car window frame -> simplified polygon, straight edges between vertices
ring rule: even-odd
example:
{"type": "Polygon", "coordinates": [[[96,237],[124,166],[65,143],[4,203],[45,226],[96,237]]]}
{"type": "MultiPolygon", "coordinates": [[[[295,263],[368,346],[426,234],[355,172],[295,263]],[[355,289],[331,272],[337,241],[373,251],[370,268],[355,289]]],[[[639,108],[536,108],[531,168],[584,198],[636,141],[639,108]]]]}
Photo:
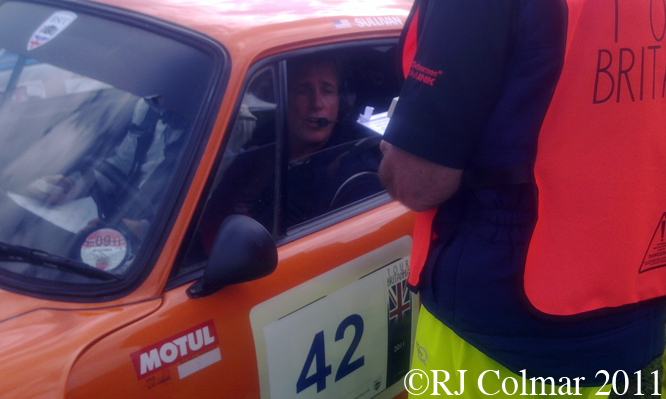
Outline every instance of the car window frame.
{"type": "MultiPolygon", "coordinates": [[[[385,190],[361,199],[355,202],[314,217],[296,225],[285,228],[283,223],[279,230],[280,234],[274,237],[277,247],[281,246],[354,217],[385,204],[393,200],[385,190]]],[[[364,39],[311,47],[283,53],[281,56],[284,67],[284,80],[282,86],[284,102],[286,106],[287,88],[286,63],[288,59],[325,52],[345,50],[350,50],[354,48],[390,46],[398,46],[399,37],[394,38],[364,39]]],[[[282,167],[282,174],[286,169],[287,158],[283,149],[282,155],[284,159],[282,167]]],[[[286,128],[286,109],[283,116],[283,123],[286,128]]],[[[281,135],[286,137],[286,129],[282,129],[281,135]]],[[[282,187],[286,181],[283,177],[281,183],[282,187]]]]}
{"type": "MultiPolygon", "coordinates": [[[[237,97],[229,124],[226,128],[223,142],[219,149],[212,171],[217,171],[220,165],[240,110],[243,99],[253,79],[266,68],[273,67],[277,68],[276,119],[276,161],[274,215],[274,222],[270,232],[277,247],[284,245],[369,211],[392,201],[390,195],[384,190],[352,203],[313,218],[289,228],[285,228],[282,213],[285,206],[285,196],[283,195],[285,176],[288,160],[285,143],[287,120],[287,61],[295,57],[336,50],[337,51],[356,48],[389,46],[397,48],[399,36],[385,38],[349,40],[336,43],[309,47],[273,55],[260,60],[249,67],[246,73],[237,97]]],[[[187,237],[182,242],[177,260],[165,287],[165,292],[201,278],[205,268],[206,260],[181,275],[178,271],[186,260],[187,253],[194,238],[207,201],[213,187],[213,182],[217,177],[215,172],[211,172],[196,211],[188,229],[187,237]]]]}

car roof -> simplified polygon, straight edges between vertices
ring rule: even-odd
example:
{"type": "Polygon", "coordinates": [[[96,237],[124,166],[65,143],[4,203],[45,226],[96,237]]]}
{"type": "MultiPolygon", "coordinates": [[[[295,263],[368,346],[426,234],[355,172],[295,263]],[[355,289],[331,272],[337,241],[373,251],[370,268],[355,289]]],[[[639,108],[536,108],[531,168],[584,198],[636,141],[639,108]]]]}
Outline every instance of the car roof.
{"type": "Polygon", "coordinates": [[[209,36],[224,44],[231,54],[252,52],[256,54],[266,50],[300,42],[314,42],[330,36],[339,36],[364,31],[369,37],[388,30],[397,31],[401,29],[414,0],[154,0],[97,0],[97,2],[135,11],[184,26],[209,36]]]}

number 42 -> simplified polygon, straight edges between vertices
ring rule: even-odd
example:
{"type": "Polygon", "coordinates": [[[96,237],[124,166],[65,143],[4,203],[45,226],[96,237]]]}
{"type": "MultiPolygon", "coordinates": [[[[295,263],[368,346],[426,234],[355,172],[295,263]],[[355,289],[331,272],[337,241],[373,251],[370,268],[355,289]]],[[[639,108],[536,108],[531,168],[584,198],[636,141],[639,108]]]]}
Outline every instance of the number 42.
{"type": "MultiPolygon", "coordinates": [[[[324,331],[320,331],[315,336],[296,385],[297,394],[316,383],[318,393],[326,388],[326,379],[328,375],[332,374],[332,369],[331,365],[326,365],[324,331]],[[314,362],[315,366],[315,372],[309,376],[308,374],[314,362]]],[[[364,326],[362,317],[357,314],[352,314],[344,319],[338,326],[335,337],[336,342],[344,338],[344,334],[348,327],[354,327],[354,335],[351,343],[340,363],[334,381],[336,382],[364,365],[364,355],[349,363],[352,357],[361,340],[364,326]]]]}

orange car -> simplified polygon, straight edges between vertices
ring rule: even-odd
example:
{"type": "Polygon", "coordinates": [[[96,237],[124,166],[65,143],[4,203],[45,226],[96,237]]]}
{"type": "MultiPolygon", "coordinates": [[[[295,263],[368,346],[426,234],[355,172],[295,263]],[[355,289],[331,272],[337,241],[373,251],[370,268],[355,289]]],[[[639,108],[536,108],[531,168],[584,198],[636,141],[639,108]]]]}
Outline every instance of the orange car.
{"type": "Polygon", "coordinates": [[[408,369],[419,300],[406,287],[414,214],[390,199],[377,180],[378,144],[400,86],[395,49],[412,2],[400,0],[347,1],[256,1],[105,0],[100,2],[44,0],[0,0],[0,354],[0,396],[4,398],[389,398],[404,395],[403,378],[408,369]],[[303,100],[305,130],[326,136],[295,157],[296,97],[303,100]]]}

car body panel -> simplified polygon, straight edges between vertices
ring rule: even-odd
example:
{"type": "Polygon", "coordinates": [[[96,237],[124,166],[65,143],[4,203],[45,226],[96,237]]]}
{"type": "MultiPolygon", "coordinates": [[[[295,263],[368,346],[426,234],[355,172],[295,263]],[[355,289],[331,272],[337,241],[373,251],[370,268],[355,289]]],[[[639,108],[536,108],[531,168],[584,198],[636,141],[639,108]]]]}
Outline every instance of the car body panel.
{"type": "MultiPolygon", "coordinates": [[[[121,297],[94,303],[55,301],[0,290],[3,306],[0,310],[0,375],[13,377],[0,380],[2,397],[29,398],[208,397],[267,398],[265,354],[256,353],[261,344],[263,327],[253,327],[250,312],[286,292],[305,285],[321,276],[382,248],[399,248],[399,259],[407,259],[414,214],[398,203],[391,202],[292,241],[278,247],[279,264],[274,274],[255,281],[229,286],[208,297],[193,299],[187,295],[188,284],[164,291],[174,265],[180,259],[184,240],[191,231],[192,222],[201,213],[201,205],[236,113],[248,72],[260,60],[286,52],[345,42],[398,37],[412,1],[387,0],[370,2],[310,1],[280,2],[244,1],[110,0],[99,3],[120,14],[137,12],[166,23],[171,30],[182,27],[207,36],[223,44],[231,60],[228,82],[208,138],[189,183],[181,194],[182,200],[169,230],[162,233],[164,243],[153,256],[154,266],[141,283],[121,297]],[[134,358],[139,358],[145,350],[165,347],[166,355],[173,355],[165,345],[190,334],[211,338],[220,358],[181,379],[174,364],[192,359],[186,356],[146,377],[139,376],[134,358]]],[[[363,276],[344,278],[340,289],[363,276]]],[[[377,263],[372,270],[385,266],[377,263]]]]}
{"type": "MultiPolygon", "coordinates": [[[[187,18],[187,2],[174,2],[182,6],[160,11],[160,7],[155,6],[155,2],[129,1],[109,2],[110,5],[119,6],[161,17],[208,34],[224,43],[232,58],[232,67],[228,85],[208,144],[203,154],[191,188],[188,192],[185,202],[173,229],[181,232],[170,235],[165,248],[179,248],[180,240],[187,229],[207,180],[214,166],[225,137],[224,132],[231,123],[237,100],[247,72],[251,65],[259,59],[282,52],[316,45],[333,44],[343,41],[379,38],[397,36],[406,18],[405,5],[411,4],[411,1],[390,1],[388,11],[381,8],[375,2],[370,8],[365,7],[365,18],[374,18],[385,15],[391,16],[391,25],[382,25],[364,28],[349,28],[349,34],[344,36],[334,35],[339,32],[332,22],[341,19],[340,14],[325,12],[331,16],[316,19],[292,14],[284,20],[289,21],[289,29],[277,29],[270,25],[263,26],[262,21],[272,19],[261,1],[250,2],[253,8],[240,12],[247,24],[236,24],[232,14],[221,14],[233,10],[232,2],[222,2],[209,15],[198,10],[196,18],[187,18]],[[285,31],[290,32],[284,36],[275,34],[285,31]],[[401,25],[397,25],[393,18],[398,18],[401,25]],[[224,29],[229,25],[236,29],[224,29]],[[321,30],[327,33],[317,36],[321,30]],[[257,37],[262,37],[262,41],[257,42],[257,37]],[[216,19],[210,16],[224,16],[216,19]],[[304,40],[304,32],[309,34],[304,40]],[[195,24],[191,21],[196,21],[201,24],[195,24]]],[[[163,273],[153,272],[146,283],[138,290],[147,289],[147,296],[152,296],[151,287],[159,287],[165,284],[169,271],[167,266],[163,273]]],[[[276,7],[293,11],[293,6],[279,5],[284,3],[271,3],[271,7],[276,7]]],[[[354,7],[345,6],[350,20],[355,14],[354,7]]],[[[162,253],[156,267],[158,269],[166,253],[162,253]]],[[[312,10],[303,5],[302,11],[311,14],[312,10]]],[[[326,5],[341,5],[336,1],[327,1],[326,5]]],[[[163,264],[170,265],[170,261],[166,258],[163,264]]],[[[316,7],[325,11],[328,7],[316,7]]]]}
{"type": "Polygon", "coordinates": [[[79,356],[93,343],[107,334],[146,316],[158,308],[162,301],[160,297],[155,299],[121,306],[98,308],[83,308],[76,310],[65,310],[49,308],[37,309],[13,318],[8,319],[0,323],[0,350],[3,360],[0,372],[3,376],[2,391],[5,397],[41,398],[60,397],[64,396],[64,388],[71,368],[79,356]],[[17,370],[30,370],[28,372],[17,375],[17,370]]]}
{"type": "MultiPolygon", "coordinates": [[[[230,397],[245,398],[260,398],[260,385],[257,371],[257,358],[254,352],[255,342],[249,314],[255,306],[366,254],[368,248],[380,248],[402,238],[401,250],[402,257],[408,256],[409,246],[399,234],[410,230],[414,216],[399,204],[391,203],[317,233],[305,240],[294,241],[279,248],[280,263],[277,270],[269,276],[252,282],[230,286],[211,296],[194,300],[187,297],[185,286],[165,292],[163,305],[150,317],[136,322],[124,329],[121,334],[111,334],[85,353],[73,368],[68,384],[68,398],[84,398],[104,392],[110,397],[165,397],[165,391],[176,397],[195,395],[207,397],[221,391],[230,397]],[[191,328],[204,324],[210,320],[214,323],[220,352],[223,362],[186,377],[188,384],[181,383],[175,364],[147,378],[139,378],[130,358],[131,354],[167,339],[175,337],[191,328]],[[109,371],[105,376],[87,374],[86,370],[93,369],[102,358],[109,371]],[[133,381],[121,387],[114,381],[133,381]],[[302,265],[313,265],[304,271],[302,265]]],[[[350,283],[348,276],[344,282],[350,283]]]]}

